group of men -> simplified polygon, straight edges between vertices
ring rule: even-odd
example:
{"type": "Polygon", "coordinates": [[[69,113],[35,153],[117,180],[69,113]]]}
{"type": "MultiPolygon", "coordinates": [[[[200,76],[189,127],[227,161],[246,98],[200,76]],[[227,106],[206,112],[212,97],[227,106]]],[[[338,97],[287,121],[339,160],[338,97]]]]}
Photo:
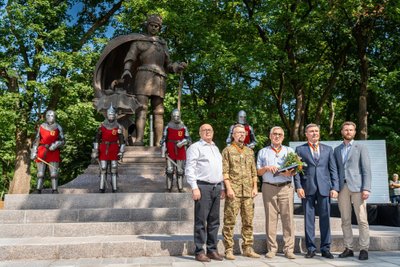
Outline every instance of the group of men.
{"type": "Polygon", "coordinates": [[[262,176],[262,195],[264,204],[267,242],[267,258],[274,258],[278,252],[277,233],[278,216],[281,218],[284,244],[283,251],[285,256],[290,259],[296,258],[294,251],[295,231],[293,214],[294,210],[293,198],[295,191],[301,200],[304,213],[305,239],[307,249],[306,258],[315,257],[317,248],[315,240],[315,217],[318,212],[321,238],[320,247],[321,256],[330,259],[334,258],[331,252],[330,207],[331,199],[338,199],[345,247],[339,258],[354,257],[354,242],[351,224],[352,205],[355,212],[359,228],[359,260],[368,260],[369,236],[369,227],[367,217],[366,202],[371,190],[371,173],[369,156],[366,146],[354,141],[357,126],[352,122],[344,122],[341,129],[343,143],[334,149],[320,142],[320,130],[317,124],[307,124],[305,131],[307,142],[303,145],[297,147],[294,152],[292,148],[282,145],[285,133],[281,127],[273,127],[270,132],[271,144],[259,151],[256,160],[252,149],[245,145],[246,131],[244,124],[237,124],[230,128],[232,142],[220,153],[213,140],[214,131],[211,125],[203,124],[199,130],[200,140],[189,147],[187,151],[187,160],[185,169],[187,180],[192,189],[192,197],[195,203],[194,241],[195,245],[195,259],[202,262],[208,262],[212,260],[223,260],[217,249],[217,236],[220,223],[219,207],[221,199],[225,199],[224,214],[222,233],[226,260],[235,260],[233,232],[237,216],[240,210],[242,225],[241,231],[243,256],[255,258],[261,257],[253,249],[253,233],[254,197],[258,194],[257,175],[262,176]],[[296,172],[294,168],[279,172],[288,154],[295,152],[304,162],[303,170],[296,172]]]}
{"type": "MultiPolygon", "coordinates": [[[[320,130],[317,124],[308,124],[305,129],[306,143],[294,149],[283,145],[284,131],[278,126],[271,128],[269,137],[272,144],[258,151],[257,160],[252,149],[257,142],[252,128],[248,126],[244,112],[239,112],[238,121],[231,127],[226,147],[221,153],[213,141],[214,132],[211,125],[203,124],[199,130],[200,140],[192,145],[188,130],[181,120],[179,110],[174,110],[171,115],[171,120],[165,128],[163,137],[160,144],[165,144],[168,149],[167,180],[167,188],[171,190],[172,184],[173,166],[177,166],[177,185],[179,190],[183,190],[183,176],[184,172],[191,189],[195,207],[194,231],[195,255],[197,261],[224,260],[217,250],[217,237],[220,224],[220,200],[225,199],[222,234],[226,260],[234,260],[234,229],[237,216],[240,211],[242,226],[242,248],[244,256],[255,258],[261,257],[253,249],[254,240],[253,235],[254,198],[258,193],[258,176],[262,176],[262,196],[264,204],[267,242],[266,258],[272,258],[278,253],[278,245],[276,241],[278,218],[281,217],[284,243],[283,252],[287,258],[294,259],[294,242],[295,236],[293,215],[294,211],[293,197],[295,191],[302,202],[304,214],[305,236],[307,251],[305,258],[311,258],[316,255],[315,230],[315,216],[318,212],[321,238],[320,247],[321,257],[334,258],[330,251],[331,240],[330,225],[330,207],[331,199],[337,199],[341,216],[345,250],[338,256],[341,258],[353,256],[354,243],[351,225],[352,205],[359,225],[359,260],[368,260],[369,234],[366,205],[371,189],[371,173],[369,156],[366,146],[354,141],[357,126],[352,122],[344,122],[341,129],[343,143],[334,149],[320,142],[320,130]],[[288,154],[295,152],[305,164],[302,171],[296,173],[293,168],[279,173],[288,154]],[[185,154],[185,147],[189,145],[188,149],[185,154]]],[[[116,121],[115,109],[111,106],[97,132],[92,157],[98,159],[101,172],[100,177],[100,191],[105,193],[106,173],[111,170],[111,184],[113,193],[117,191],[117,160],[123,156],[125,146],[121,127],[116,121]]],[[[55,113],[49,110],[46,114],[46,122],[40,126],[32,149],[32,159],[36,160],[38,168],[38,177],[37,190],[39,194],[42,190],[45,167],[49,166],[52,182],[52,192],[57,193],[58,164],[60,160],[59,149],[64,143],[64,136],[61,126],[55,122],[55,113]]]]}

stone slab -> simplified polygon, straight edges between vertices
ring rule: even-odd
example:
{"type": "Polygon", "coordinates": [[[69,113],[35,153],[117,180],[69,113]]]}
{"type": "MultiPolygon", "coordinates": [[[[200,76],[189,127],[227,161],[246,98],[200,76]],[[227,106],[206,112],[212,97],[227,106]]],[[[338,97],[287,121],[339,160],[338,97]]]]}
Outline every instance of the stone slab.
{"type": "MultiPolygon", "coordinates": [[[[122,236],[83,237],[45,238],[0,239],[0,260],[39,259],[65,259],[76,258],[99,257],[105,258],[116,257],[160,256],[167,255],[173,256],[192,255],[194,251],[193,235],[124,235],[122,236]]],[[[395,236],[373,236],[375,245],[370,248],[371,251],[380,250],[399,250],[400,248],[398,241],[399,235],[395,236]],[[381,242],[375,242],[382,238],[381,242]]],[[[265,235],[255,235],[254,249],[257,253],[266,254],[265,239],[265,235]]],[[[332,239],[331,250],[335,252],[343,251],[342,236],[334,233],[332,239]]],[[[295,253],[305,253],[305,247],[304,236],[296,236],[295,249],[295,253]]],[[[241,240],[239,236],[235,236],[235,244],[234,249],[235,253],[240,254],[241,240]]],[[[278,236],[279,252],[282,253],[282,236],[278,236]]],[[[220,235],[218,247],[219,252],[224,250],[220,235]]],[[[317,247],[320,239],[317,235],[317,247]]]]}

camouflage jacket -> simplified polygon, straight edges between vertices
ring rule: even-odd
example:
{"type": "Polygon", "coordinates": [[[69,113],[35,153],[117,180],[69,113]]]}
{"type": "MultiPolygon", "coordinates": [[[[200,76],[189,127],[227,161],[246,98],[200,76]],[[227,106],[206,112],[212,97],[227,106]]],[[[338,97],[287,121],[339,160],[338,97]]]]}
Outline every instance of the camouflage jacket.
{"type": "Polygon", "coordinates": [[[233,144],[227,147],[222,151],[223,165],[223,174],[224,180],[229,180],[236,197],[252,197],[252,193],[253,185],[258,179],[256,169],[254,154],[253,150],[245,146],[239,148],[233,144]]]}

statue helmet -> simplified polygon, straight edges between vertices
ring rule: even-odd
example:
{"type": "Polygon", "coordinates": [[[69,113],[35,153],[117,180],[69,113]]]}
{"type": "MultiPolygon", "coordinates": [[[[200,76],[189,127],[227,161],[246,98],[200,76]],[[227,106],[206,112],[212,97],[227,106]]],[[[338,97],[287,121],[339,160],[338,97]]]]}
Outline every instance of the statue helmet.
{"type": "Polygon", "coordinates": [[[171,113],[171,121],[172,121],[177,124],[181,123],[181,114],[179,110],[178,109],[174,109],[171,113]]]}
{"type": "Polygon", "coordinates": [[[52,124],[55,123],[56,115],[54,111],[52,110],[48,110],[46,113],[45,118],[46,116],[46,121],[48,124],[52,124]]]}
{"type": "Polygon", "coordinates": [[[237,122],[241,124],[246,124],[246,112],[244,110],[240,110],[238,113],[237,118],[237,122]]]}
{"type": "Polygon", "coordinates": [[[107,119],[110,121],[114,121],[116,117],[116,111],[113,106],[111,102],[110,108],[109,106],[109,109],[107,109],[107,119]]]}
{"type": "Polygon", "coordinates": [[[158,24],[161,28],[162,24],[162,20],[161,16],[160,16],[156,14],[152,14],[147,17],[147,21],[146,24],[148,25],[149,23],[153,23],[158,24]]]}

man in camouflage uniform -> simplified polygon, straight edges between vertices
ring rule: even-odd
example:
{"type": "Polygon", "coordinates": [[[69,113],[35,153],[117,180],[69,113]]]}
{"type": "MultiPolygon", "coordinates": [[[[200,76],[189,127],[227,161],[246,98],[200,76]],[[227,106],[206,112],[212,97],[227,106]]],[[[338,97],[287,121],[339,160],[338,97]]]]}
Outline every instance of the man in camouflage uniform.
{"type": "Polygon", "coordinates": [[[237,214],[241,211],[242,227],[241,231],[243,240],[242,247],[244,256],[255,258],[261,257],[253,251],[253,245],[254,241],[253,234],[253,228],[254,206],[253,198],[257,195],[258,191],[257,186],[257,175],[253,150],[244,145],[244,141],[247,134],[243,125],[238,124],[233,127],[232,135],[233,139],[232,144],[224,149],[222,153],[223,161],[223,174],[227,198],[226,198],[224,210],[224,224],[222,232],[224,240],[223,241],[225,248],[225,258],[229,260],[234,260],[233,250],[234,242],[233,238],[234,234],[234,230],[237,214]]]}

